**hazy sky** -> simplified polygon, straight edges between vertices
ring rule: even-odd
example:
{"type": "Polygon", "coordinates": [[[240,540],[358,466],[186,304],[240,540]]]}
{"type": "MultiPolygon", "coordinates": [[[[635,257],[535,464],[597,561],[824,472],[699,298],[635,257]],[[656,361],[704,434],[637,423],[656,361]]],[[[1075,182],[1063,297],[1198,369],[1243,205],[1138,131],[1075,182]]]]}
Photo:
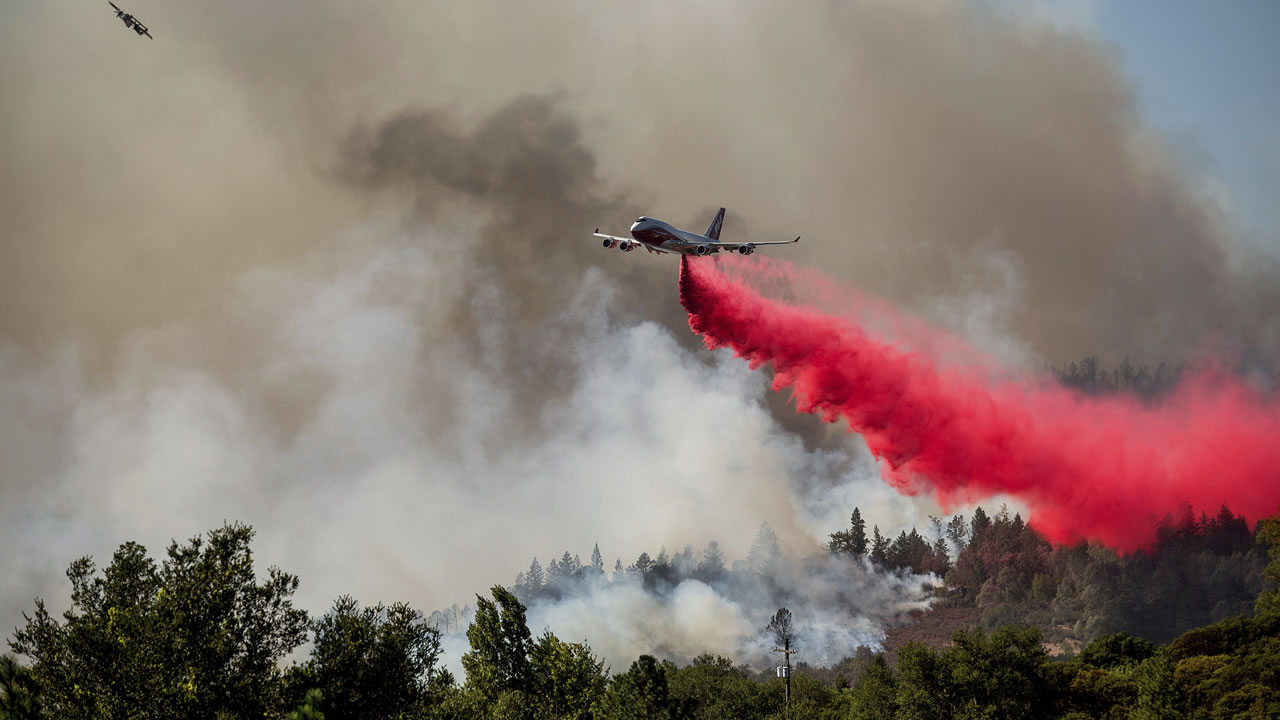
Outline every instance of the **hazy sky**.
{"type": "Polygon", "coordinates": [[[1114,45],[1124,70],[1132,76],[1146,120],[1173,137],[1198,164],[1201,171],[1220,178],[1229,195],[1230,205],[1243,229],[1277,253],[1280,249],[1280,91],[1280,4],[1266,0],[1233,0],[1226,2],[1203,2],[1196,0],[1045,0],[1048,11],[1114,45]]]}

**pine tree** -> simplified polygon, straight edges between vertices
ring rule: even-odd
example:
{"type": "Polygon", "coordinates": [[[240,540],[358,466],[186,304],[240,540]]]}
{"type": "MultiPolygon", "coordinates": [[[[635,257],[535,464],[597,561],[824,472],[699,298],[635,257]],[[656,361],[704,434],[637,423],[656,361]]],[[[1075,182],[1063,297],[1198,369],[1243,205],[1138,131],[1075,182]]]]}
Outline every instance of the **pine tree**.
{"type": "Polygon", "coordinates": [[[855,507],[851,515],[851,549],[855,555],[864,555],[867,551],[868,540],[865,530],[865,522],[861,515],[859,508],[855,507]]]}
{"type": "Polygon", "coordinates": [[[535,556],[532,561],[526,576],[527,586],[531,594],[536,593],[542,588],[545,582],[544,572],[539,562],[535,556]]]}
{"type": "Polygon", "coordinates": [[[593,546],[593,551],[591,557],[591,568],[598,574],[603,574],[604,570],[602,557],[597,543],[593,546]]]}
{"type": "Polygon", "coordinates": [[[865,522],[862,518],[859,509],[855,507],[850,519],[850,529],[831,533],[828,545],[828,551],[835,553],[846,553],[860,556],[867,552],[867,537],[865,531],[865,522]]]}
{"type": "Polygon", "coordinates": [[[957,555],[963,551],[967,543],[968,535],[968,525],[963,516],[956,514],[950,521],[947,526],[947,536],[950,541],[952,546],[956,551],[957,555]]]}
{"type": "Polygon", "coordinates": [[[871,559],[882,564],[887,564],[887,545],[879,530],[878,524],[873,527],[873,536],[871,548],[871,559]]]}
{"type": "Polygon", "coordinates": [[[704,559],[698,564],[697,575],[701,580],[712,582],[722,577],[725,571],[724,556],[717,541],[711,540],[704,551],[704,559]]]}
{"type": "Polygon", "coordinates": [[[647,552],[642,552],[635,563],[632,565],[632,569],[643,579],[653,570],[655,563],[647,552]]]}
{"type": "Polygon", "coordinates": [[[780,559],[781,553],[776,536],[766,521],[762,523],[747,558],[747,562],[753,571],[772,577],[776,564],[780,559]]]}

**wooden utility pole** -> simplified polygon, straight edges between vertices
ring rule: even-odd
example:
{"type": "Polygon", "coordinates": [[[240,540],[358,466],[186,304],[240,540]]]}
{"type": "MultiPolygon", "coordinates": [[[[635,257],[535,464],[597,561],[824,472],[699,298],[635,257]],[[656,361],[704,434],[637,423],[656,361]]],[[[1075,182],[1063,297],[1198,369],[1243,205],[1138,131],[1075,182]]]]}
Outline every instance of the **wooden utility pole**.
{"type": "Polygon", "coordinates": [[[783,644],[782,648],[775,648],[774,652],[784,653],[784,665],[778,668],[778,675],[784,679],[785,687],[785,714],[789,719],[790,679],[791,671],[790,656],[796,652],[790,648],[793,635],[791,624],[791,612],[783,606],[771,619],[765,630],[772,632],[777,641],[783,644]]]}
{"type": "Polygon", "coordinates": [[[784,679],[785,691],[785,708],[786,716],[790,718],[789,711],[789,695],[791,671],[790,656],[798,651],[790,650],[790,637],[784,638],[784,648],[775,648],[774,652],[784,653],[784,664],[778,671],[784,679]]]}

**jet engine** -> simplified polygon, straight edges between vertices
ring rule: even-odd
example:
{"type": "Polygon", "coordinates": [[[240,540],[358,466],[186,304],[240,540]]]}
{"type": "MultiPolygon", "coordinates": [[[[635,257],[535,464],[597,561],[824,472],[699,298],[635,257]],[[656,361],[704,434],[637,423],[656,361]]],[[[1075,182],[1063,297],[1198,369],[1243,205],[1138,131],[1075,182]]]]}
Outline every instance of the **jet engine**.
{"type": "Polygon", "coordinates": [[[603,248],[610,249],[614,247],[618,244],[616,240],[609,238],[603,240],[603,248]]]}
{"type": "Polygon", "coordinates": [[[749,255],[755,252],[755,246],[751,244],[744,244],[738,248],[738,252],[743,255],[749,255]]]}
{"type": "Polygon", "coordinates": [[[624,252],[630,252],[634,250],[636,246],[636,243],[628,242],[621,242],[619,248],[624,252]]]}
{"type": "Polygon", "coordinates": [[[705,244],[697,246],[696,251],[697,255],[706,255],[711,252],[711,248],[705,244]]]}

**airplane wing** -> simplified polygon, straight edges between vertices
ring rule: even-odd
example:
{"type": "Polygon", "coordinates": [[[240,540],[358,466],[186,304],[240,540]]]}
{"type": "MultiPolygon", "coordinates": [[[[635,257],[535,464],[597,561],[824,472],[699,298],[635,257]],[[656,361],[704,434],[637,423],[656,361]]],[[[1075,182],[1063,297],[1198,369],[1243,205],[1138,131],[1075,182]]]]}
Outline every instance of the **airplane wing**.
{"type": "Polygon", "coordinates": [[[635,242],[634,238],[626,238],[600,233],[598,227],[593,235],[599,238],[612,240],[618,242],[635,242]]]}
{"type": "Polygon", "coordinates": [[[651,253],[666,254],[670,251],[655,248],[629,237],[621,237],[600,233],[598,227],[593,234],[596,237],[611,241],[615,244],[626,243],[642,247],[651,253]]]}
{"type": "Polygon", "coordinates": [[[108,3],[111,7],[117,11],[120,11],[120,7],[119,9],[118,6],[115,6],[114,3],[109,0],[108,3]]]}
{"type": "Polygon", "coordinates": [[[775,245],[792,244],[796,243],[800,240],[800,236],[790,241],[774,241],[752,242],[709,242],[703,243],[709,246],[716,247],[720,247],[730,249],[736,249],[742,246],[749,245],[755,247],[769,245],[775,245]]]}

